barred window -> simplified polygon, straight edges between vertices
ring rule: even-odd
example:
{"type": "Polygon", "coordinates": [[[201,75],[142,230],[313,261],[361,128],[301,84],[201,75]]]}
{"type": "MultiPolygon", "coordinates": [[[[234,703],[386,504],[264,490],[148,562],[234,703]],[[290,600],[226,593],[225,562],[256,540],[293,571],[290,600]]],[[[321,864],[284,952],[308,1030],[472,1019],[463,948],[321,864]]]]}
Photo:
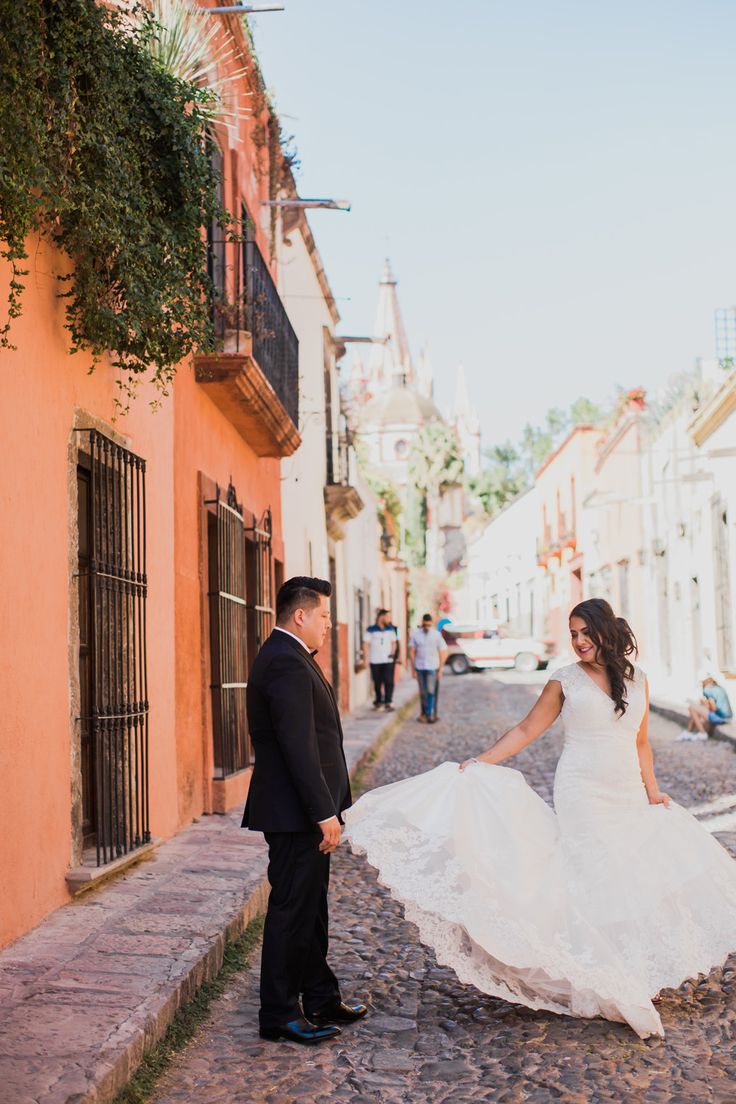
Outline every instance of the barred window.
{"type": "Polygon", "coordinates": [[[79,554],[78,586],[82,809],[83,846],[95,848],[97,865],[105,864],[149,841],[148,754],[149,733],[146,652],[146,530],[145,461],[94,429],[78,431],[86,436],[86,445],[80,449],[77,478],[79,554]]]}
{"type": "Polygon", "coordinates": [[[253,760],[247,728],[246,701],[247,676],[256,653],[273,628],[271,526],[270,510],[257,524],[246,527],[242,505],[238,504],[235,488],[230,484],[224,498],[218,486],[215,499],[206,503],[213,508],[208,514],[208,538],[211,678],[215,777],[222,778],[248,767],[253,760]]]}

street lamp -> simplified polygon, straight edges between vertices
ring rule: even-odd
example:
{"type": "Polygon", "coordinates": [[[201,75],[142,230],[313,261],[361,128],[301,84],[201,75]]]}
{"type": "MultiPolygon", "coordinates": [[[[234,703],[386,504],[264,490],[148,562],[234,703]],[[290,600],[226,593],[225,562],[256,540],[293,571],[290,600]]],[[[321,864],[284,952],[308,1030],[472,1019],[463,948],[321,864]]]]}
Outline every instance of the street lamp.
{"type": "Polygon", "coordinates": [[[387,344],[390,340],[390,334],[382,337],[368,336],[335,335],[336,339],[343,343],[354,343],[387,344]]]}
{"type": "Polygon", "coordinates": [[[349,211],[351,210],[351,203],[346,200],[340,200],[320,198],[309,199],[305,198],[292,198],[288,199],[277,199],[261,200],[261,205],[271,207],[299,209],[312,209],[316,208],[349,211]]]}
{"type": "Polygon", "coordinates": [[[275,11],[285,11],[284,5],[257,5],[238,3],[232,5],[209,8],[202,6],[199,10],[213,14],[239,14],[244,15],[275,11]]]}

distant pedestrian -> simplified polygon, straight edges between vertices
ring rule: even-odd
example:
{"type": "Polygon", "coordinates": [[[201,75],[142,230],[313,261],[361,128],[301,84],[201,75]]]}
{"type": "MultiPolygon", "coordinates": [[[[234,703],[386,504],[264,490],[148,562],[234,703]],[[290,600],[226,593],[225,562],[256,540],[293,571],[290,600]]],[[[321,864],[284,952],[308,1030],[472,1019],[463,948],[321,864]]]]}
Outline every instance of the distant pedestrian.
{"type": "Polygon", "coordinates": [[[682,741],[705,740],[709,735],[707,725],[716,726],[727,722],[733,718],[732,708],[727,694],[724,688],[718,684],[712,676],[708,675],[702,680],[702,697],[698,703],[690,702],[688,706],[689,720],[688,727],[682,731],[678,739],[682,741]]]}
{"type": "Polygon", "coordinates": [[[394,690],[395,666],[399,653],[399,642],[398,629],[391,623],[389,610],[378,609],[375,623],[367,629],[364,639],[364,655],[370,666],[374,689],[374,711],[383,708],[387,711],[393,711],[392,699],[394,690]]]}
{"type": "Polygon", "coordinates": [[[432,615],[427,613],[422,617],[422,625],[413,632],[409,641],[409,655],[411,667],[418,681],[421,703],[421,712],[418,720],[422,723],[436,723],[436,705],[438,684],[448,652],[447,646],[441,633],[435,628],[432,615]]]}

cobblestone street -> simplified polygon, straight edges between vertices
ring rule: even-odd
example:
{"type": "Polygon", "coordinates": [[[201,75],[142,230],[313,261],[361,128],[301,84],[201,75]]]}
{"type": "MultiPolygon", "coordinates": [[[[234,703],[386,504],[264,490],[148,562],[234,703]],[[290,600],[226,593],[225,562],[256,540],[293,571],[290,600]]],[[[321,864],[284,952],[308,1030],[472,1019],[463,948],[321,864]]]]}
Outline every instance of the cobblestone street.
{"type": "MultiPolygon", "coordinates": [[[[706,981],[688,983],[675,993],[665,993],[661,1011],[667,1038],[640,1042],[628,1028],[601,1021],[576,1020],[519,1008],[460,985],[451,972],[437,967],[432,952],[418,943],[415,929],[404,921],[400,909],[377,883],[373,871],[344,847],[334,861],[331,901],[332,963],[343,984],[344,995],[365,1000],[371,1007],[366,1022],[344,1030],[337,1042],[313,1049],[263,1042],[257,1036],[258,955],[213,1008],[211,1018],[158,1085],[156,1104],[194,1104],[318,1102],[425,1102],[460,1104],[471,1101],[585,1104],[684,1104],[688,1102],[736,1102],[736,991],[733,961],[706,981]]],[[[368,786],[380,785],[476,753],[527,711],[539,689],[510,675],[501,681],[488,674],[446,678],[441,685],[440,722],[432,729],[408,720],[366,779],[368,786]]],[[[688,808],[736,794],[736,755],[728,743],[676,744],[677,726],[653,715],[651,727],[657,773],[662,788],[688,808]]],[[[513,762],[545,799],[549,800],[562,735],[555,728],[513,762]]],[[[735,850],[736,832],[718,836],[735,850]]]]}

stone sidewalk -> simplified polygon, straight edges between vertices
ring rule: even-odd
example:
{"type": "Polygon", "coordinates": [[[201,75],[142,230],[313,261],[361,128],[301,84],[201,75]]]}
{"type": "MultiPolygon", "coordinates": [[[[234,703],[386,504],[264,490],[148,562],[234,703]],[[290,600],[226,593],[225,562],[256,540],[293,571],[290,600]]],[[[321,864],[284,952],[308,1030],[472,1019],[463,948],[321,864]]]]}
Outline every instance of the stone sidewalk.
{"type": "MultiPolygon", "coordinates": [[[[223,816],[206,816],[161,845],[150,859],[128,870],[121,877],[57,910],[32,931],[0,952],[0,1101],[4,1104],[98,1104],[112,1100],[132,1076],[146,1050],[162,1037],[178,1007],[191,999],[199,985],[219,972],[225,948],[263,908],[267,897],[266,854],[262,835],[240,830],[241,808],[223,816]]],[[[407,676],[396,686],[396,713],[375,712],[366,706],[344,719],[345,751],[351,773],[414,705],[417,684],[407,676]]]]}

